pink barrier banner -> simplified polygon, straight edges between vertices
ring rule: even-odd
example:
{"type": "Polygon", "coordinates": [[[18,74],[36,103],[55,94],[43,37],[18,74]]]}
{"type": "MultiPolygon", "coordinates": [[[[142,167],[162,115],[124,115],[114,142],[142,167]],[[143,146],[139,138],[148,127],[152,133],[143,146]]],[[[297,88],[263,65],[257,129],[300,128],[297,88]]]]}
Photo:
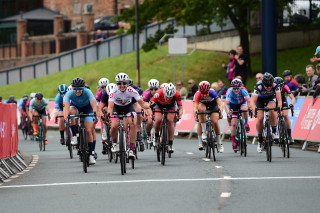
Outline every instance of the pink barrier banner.
{"type": "Polygon", "coordinates": [[[320,141],[320,101],[316,101],[314,105],[312,105],[312,98],[306,98],[303,106],[301,110],[300,115],[298,118],[293,130],[292,135],[295,138],[303,139],[307,140],[320,141]]]}
{"type": "Polygon", "coordinates": [[[0,103],[0,155],[0,159],[1,159],[13,156],[17,154],[18,150],[18,136],[17,115],[17,105],[15,104],[8,104],[0,103]]]}
{"type": "Polygon", "coordinates": [[[182,101],[183,109],[183,115],[181,119],[177,124],[177,128],[179,132],[191,132],[193,128],[195,122],[193,114],[193,102],[191,101],[182,101]]]}

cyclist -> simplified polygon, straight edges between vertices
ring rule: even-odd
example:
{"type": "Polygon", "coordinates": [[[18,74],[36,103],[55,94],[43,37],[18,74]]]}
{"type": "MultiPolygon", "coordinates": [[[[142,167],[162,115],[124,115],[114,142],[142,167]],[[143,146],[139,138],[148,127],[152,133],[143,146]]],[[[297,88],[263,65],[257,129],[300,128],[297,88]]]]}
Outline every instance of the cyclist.
{"type": "MultiPolygon", "coordinates": [[[[76,77],[78,78],[73,79],[72,84],[73,91],[71,90],[67,92],[64,98],[64,102],[65,108],[64,117],[66,121],[68,118],[68,114],[75,115],[81,113],[87,114],[90,113],[94,113],[95,124],[98,120],[96,116],[97,107],[95,98],[93,94],[89,89],[85,88],[85,82],[82,78],[76,77]]],[[[88,143],[89,150],[90,154],[89,159],[89,164],[92,165],[96,163],[95,156],[96,158],[94,139],[93,133],[93,129],[94,125],[92,116],[88,116],[84,118],[84,123],[86,131],[86,136],[88,143]]],[[[71,129],[73,137],[72,136],[71,143],[73,145],[77,145],[77,140],[76,136],[77,130],[74,119],[71,119],[71,129]]]]}
{"type": "MultiPolygon", "coordinates": [[[[274,80],[275,83],[279,86],[281,93],[282,103],[282,107],[288,107],[287,99],[286,99],[285,94],[286,92],[291,100],[290,108],[291,107],[293,107],[296,101],[295,97],[294,96],[287,85],[284,85],[284,82],[282,78],[280,77],[276,77],[274,80]]],[[[284,119],[286,124],[287,130],[289,137],[289,145],[293,144],[294,142],[294,141],[291,135],[291,122],[288,114],[288,110],[284,110],[283,113],[284,119]]]]}
{"type": "MultiPolygon", "coordinates": [[[[45,143],[46,145],[50,143],[48,142],[47,138],[47,134],[46,117],[48,116],[49,121],[51,112],[48,105],[47,101],[43,98],[43,94],[40,92],[39,92],[35,94],[35,98],[30,101],[29,111],[29,115],[32,119],[33,115],[38,116],[42,116],[42,119],[45,131],[45,143]]],[[[38,125],[38,121],[39,117],[35,117],[33,120],[34,133],[33,133],[35,136],[38,135],[37,130],[38,125]]]]}
{"type": "MultiPolygon", "coordinates": [[[[158,89],[159,89],[160,85],[159,81],[156,79],[151,79],[150,81],[149,79],[148,86],[149,87],[143,94],[143,100],[146,102],[150,102],[150,101],[158,89]]],[[[152,112],[151,108],[150,110],[146,110],[145,113],[146,124],[147,138],[148,143],[151,143],[151,130],[153,126],[152,112]]]]}
{"type": "MultiPolygon", "coordinates": [[[[282,106],[281,95],[279,87],[274,83],[274,78],[271,74],[266,72],[263,76],[261,81],[256,84],[254,92],[252,96],[252,109],[254,113],[256,107],[261,108],[276,108],[276,100],[278,103],[278,107],[281,108],[282,106]]],[[[264,117],[264,111],[258,111],[256,117],[257,115],[257,120],[256,127],[258,134],[259,142],[257,148],[257,150],[260,154],[262,151],[261,143],[263,142],[262,132],[264,127],[263,123],[264,117]]],[[[272,135],[273,139],[278,139],[279,137],[276,130],[277,126],[277,119],[276,112],[273,110],[269,111],[270,123],[272,127],[272,135]]]]}
{"type": "MultiPolygon", "coordinates": [[[[161,129],[163,118],[161,110],[165,108],[170,111],[175,111],[175,103],[177,103],[179,111],[179,117],[181,117],[183,113],[183,110],[181,98],[179,91],[178,90],[177,92],[175,87],[172,83],[168,83],[164,88],[157,91],[152,98],[150,102],[150,106],[154,106],[155,112],[155,124],[154,122],[155,134],[156,144],[159,143],[160,138],[159,137],[159,133],[161,129]]],[[[174,127],[175,113],[170,113],[167,115],[168,127],[168,141],[169,145],[168,147],[168,151],[172,153],[174,152],[173,146],[174,131],[174,127]]]]}
{"type": "MultiPolygon", "coordinates": [[[[55,123],[58,123],[58,119],[57,116],[63,116],[63,107],[64,107],[63,103],[63,99],[67,91],[67,86],[66,84],[62,84],[58,86],[58,94],[56,95],[55,102],[55,110],[54,119],[55,123]]],[[[59,118],[59,122],[60,138],[61,136],[60,141],[61,145],[63,145],[65,144],[64,133],[65,127],[64,123],[64,119],[62,117],[60,120],[59,118]]]]}
{"type": "MultiPolygon", "coordinates": [[[[140,105],[138,104],[137,103],[135,99],[133,99],[132,102],[137,115],[137,140],[139,143],[140,147],[140,151],[143,152],[144,150],[144,143],[142,141],[141,131],[142,117],[142,113],[140,105]]],[[[133,87],[139,94],[141,97],[143,94],[143,90],[140,88],[134,85],[132,79],[129,79],[129,86],[133,87]]]]}
{"type": "MultiPolygon", "coordinates": [[[[98,89],[96,93],[96,99],[98,103],[98,107],[99,105],[99,103],[103,94],[105,94],[106,90],[107,85],[108,87],[109,81],[107,78],[101,78],[98,83],[99,84],[98,89]]],[[[100,120],[101,130],[100,132],[101,134],[102,143],[107,139],[106,137],[106,133],[104,128],[103,127],[103,123],[104,123],[102,119],[100,120]]]]}
{"type": "MultiPolygon", "coordinates": [[[[233,79],[231,83],[231,87],[232,88],[227,91],[225,103],[229,106],[226,109],[228,115],[230,111],[231,121],[231,133],[233,148],[234,151],[238,151],[236,139],[235,138],[237,126],[237,116],[236,114],[232,114],[232,111],[244,110],[244,111],[248,110],[248,106],[252,106],[251,105],[250,97],[247,91],[242,85],[242,81],[239,79],[233,79]]],[[[245,127],[247,132],[250,130],[248,122],[248,112],[244,112],[246,113],[243,113],[243,117],[245,120],[245,127]]]]}
{"type": "Polygon", "coordinates": [[[33,98],[35,98],[35,94],[37,93],[31,93],[30,95],[30,99],[27,101],[26,106],[26,113],[29,119],[28,120],[28,124],[27,122],[29,132],[27,133],[30,135],[32,134],[31,125],[32,117],[29,116],[29,109],[30,103],[33,98]]]}
{"type": "Polygon", "coordinates": [[[7,101],[6,103],[13,103],[17,104],[17,101],[16,101],[14,96],[12,94],[7,101]]]}
{"type": "MultiPolygon", "coordinates": [[[[220,138],[220,134],[219,117],[219,109],[222,116],[223,108],[223,104],[220,98],[217,94],[213,89],[210,89],[210,83],[207,81],[201,81],[199,84],[199,90],[195,93],[193,101],[193,112],[196,120],[196,113],[197,111],[202,112],[206,112],[207,108],[211,111],[217,111],[211,114],[211,121],[216,134],[216,140],[218,143],[218,149],[220,153],[224,153],[224,148],[220,138]]],[[[198,125],[198,132],[199,150],[203,150],[203,145],[202,141],[207,141],[206,126],[206,122],[205,115],[199,115],[199,123],[202,125],[198,125]]]]}
{"type": "MultiPolygon", "coordinates": [[[[103,94],[100,100],[98,110],[98,117],[102,117],[103,113],[104,108],[106,112],[107,110],[109,98],[109,94],[113,91],[116,86],[117,85],[113,83],[109,83],[106,88],[106,92],[104,93],[103,94]]],[[[107,138],[107,133],[108,127],[106,122],[103,122],[103,125],[101,125],[102,131],[103,132],[105,133],[105,135],[103,134],[102,143],[103,147],[102,152],[102,154],[106,154],[108,146],[106,142],[107,138]]],[[[107,120],[106,117],[103,117],[103,119],[100,119],[105,121],[107,120]]]]}
{"type": "MultiPolygon", "coordinates": [[[[148,109],[149,107],[148,103],[143,102],[142,98],[137,91],[128,85],[129,81],[129,76],[125,73],[118,73],[115,78],[117,85],[109,95],[108,110],[108,115],[121,115],[119,114],[123,113],[128,116],[131,116],[131,112],[134,116],[133,123],[131,118],[126,119],[130,126],[130,145],[129,156],[135,158],[134,151],[136,141],[137,127],[137,122],[136,113],[133,106],[132,99],[134,98],[142,108],[148,109]]],[[[110,132],[113,144],[112,145],[112,152],[115,152],[119,150],[119,146],[117,143],[117,136],[118,132],[119,120],[111,116],[111,127],[110,132]]]]}

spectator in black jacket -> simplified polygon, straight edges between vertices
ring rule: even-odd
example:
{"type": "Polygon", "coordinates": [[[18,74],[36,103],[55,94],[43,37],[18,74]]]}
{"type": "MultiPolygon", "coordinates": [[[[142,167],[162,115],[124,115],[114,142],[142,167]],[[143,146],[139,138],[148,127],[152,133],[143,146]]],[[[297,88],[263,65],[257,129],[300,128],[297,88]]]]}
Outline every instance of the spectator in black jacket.
{"type": "Polygon", "coordinates": [[[195,85],[195,83],[193,79],[191,79],[188,81],[188,85],[191,91],[190,94],[189,92],[187,97],[190,99],[193,99],[194,94],[198,91],[198,87],[199,86],[195,85]]]}
{"type": "Polygon", "coordinates": [[[217,93],[221,99],[221,96],[224,96],[226,93],[228,89],[228,88],[225,84],[223,80],[218,80],[218,85],[220,89],[217,91],[217,93]]]}
{"type": "Polygon", "coordinates": [[[248,57],[247,55],[243,53],[243,48],[240,44],[237,48],[237,55],[235,57],[235,74],[236,76],[240,76],[242,77],[242,81],[245,86],[247,78],[248,70],[248,57]]]}
{"type": "Polygon", "coordinates": [[[307,85],[302,85],[302,91],[305,95],[306,94],[312,90],[314,89],[315,83],[317,81],[318,77],[315,73],[314,66],[312,65],[307,65],[306,68],[306,73],[308,77],[306,84],[307,85]]]}

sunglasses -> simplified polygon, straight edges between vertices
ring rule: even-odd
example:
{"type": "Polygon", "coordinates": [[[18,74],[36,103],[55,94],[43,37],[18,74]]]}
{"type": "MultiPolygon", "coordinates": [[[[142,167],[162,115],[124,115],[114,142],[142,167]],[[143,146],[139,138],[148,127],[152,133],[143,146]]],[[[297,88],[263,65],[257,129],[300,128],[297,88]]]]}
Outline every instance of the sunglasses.
{"type": "Polygon", "coordinates": [[[177,84],[177,86],[182,86],[182,84],[177,84]]]}
{"type": "Polygon", "coordinates": [[[127,82],[117,82],[117,85],[127,85],[127,82]]]}
{"type": "Polygon", "coordinates": [[[99,88],[103,89],[107,87],[106,86],[102,86],[99,88]]]}
{"type": "Polygon", "coordinates": [[[239,87],[233,87],[233,90],[239,90],[241,88],[239,87]]]}
{"type": "Polygon", "coordinates": [[[38,100],[42,100],[44,98],[41,97],[39,98],[36,99],[38,100]]]}
{"type": "Polygon", "coordinates": [[[79,87],[77,88],[73,88],[73,90],[77,91],[81,91],[85,89],[83,87],[79,87]]]}
{"type": "Polygon", "coordinates": [[[269,88],[273,86],[274,85],[263,85],[267,88],[269,88]]]}
{"type": "Polygon", "coordinates": [[[157,91],[159,89],[157,88],[150,88],[150,90],[157,91]]]}

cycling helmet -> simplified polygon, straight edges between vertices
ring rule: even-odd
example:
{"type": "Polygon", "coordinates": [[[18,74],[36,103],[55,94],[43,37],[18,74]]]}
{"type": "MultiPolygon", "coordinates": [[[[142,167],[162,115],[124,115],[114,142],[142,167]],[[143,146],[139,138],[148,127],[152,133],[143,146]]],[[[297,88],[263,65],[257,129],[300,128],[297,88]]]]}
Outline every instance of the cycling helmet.
{"type": "Polygon", "coordinates": [[[116,82],[127,81],[129,81],[129,76],[125,73],[118,73],[115,78],[116,82]]]}
{"type": "Polygon", "coordinates": [[[41,92],[37,92],[35,95],[36,98],[43,98],[43,94],[41,92]]]}
{"type": "Polygon", "coordinates": [[[283,73],[283,77],[287,76],[292,75],[292,72],[289,70],[285,70],[283,73]]]}
{"type": "Polygon", "coordinates": [[[26,97],[25,95],[22,100],[25,101],[29,100],[28,99],[27,95],[26,97]]]}
{"type": "Polygon", "coordinates": [[[163,90],[165,96],[170,98],[171,97],[175,96],[176,92],[176,90],[175,86],[171,83],[170,83],[166,85],[163,90]]]}
{"type": "Polygon", "coordinates": [[[22,98],[26,97],[28,100],[28,95],[26,94],[22,96],[24,97],[22,98]]]}
{"type": "Polygon", "coordinates": [[[58,92],[61,94],[65,94],[67,91],[67,85],[66,84],[62,84],[58,86],[58,92]]]}
{"type": "Polygon", "coordinates": [[[82,78],[76,77],[78,78],[73,79],[72,83],[72,87],[84,87],[85,86],[85,82],[82,78]]]}
{"type": "Polygon", "coordinates": [[[242,81],[239,79],[235,79],[231,81],[231,87],[241,87],[242,85],[242,81]]]}
{"type": "Polygon", "coordinates": [[[85,88],[90,89],[89,85],[87,84],[85,84],[85,88]]]}
{"type": "Polygon", "coordinates": [[[276,83],[281,89],[284,85],[284,80],[280,77],[275,77],[274,80],[275,85],[276,83]]]}
{"type": "Polygon", "coordinates": [[[30,96],[31,100],[33,98],[35,98],[36,93],[31,93],[30,96]]]}
{"type": "Polygon", "coordinates": [[[69,85],[67,89],[67,92],[71,90],[72,90],[72,85],[69,85]]]}
{"type": "Polygon", "coordinates": [[[273,84],[274,80],[274,78],[270,73],[266,72],[263,76],[262,79],[262,83],[266,86],[271,86],[273,84]]]}
{"type": "Polygon", "coordinates": [[[15,98],[12,94],[9,98],[10,101],[13,101],[15,98]]]}
{"type": "Polygon", "coordinates": [[[150,79],[152,80],[149,80],[148,85],[149,88],[159,88],[160,84],[158,80],[154,79],[150,79]]]}
{"type": "Polygon", "coordinates": [[[112,83],[108,84],[108,86],[106,88],[107,94],[110,94],[116,86],[116,84],[112,83]]]}
{"type": "Polygon", "coordinates": [[[205,94],[209,92],[210,90],[210,83],[207,81],[201,81],[199,84],[199,91],[203,94],[205,94]]]}
{"type": "Polygon", "coordinates": [[[168,83],[164,83],[160,85],[160,89],[163,89],[166,85],[167,87],[168,83]]]}
{"type": "Polygon", "coordinates": [[[106,78],[102,78],[99,80],[99,84],[100,88],[102,86],[107,86],[109,84],[109,80],[106,78]]]}

